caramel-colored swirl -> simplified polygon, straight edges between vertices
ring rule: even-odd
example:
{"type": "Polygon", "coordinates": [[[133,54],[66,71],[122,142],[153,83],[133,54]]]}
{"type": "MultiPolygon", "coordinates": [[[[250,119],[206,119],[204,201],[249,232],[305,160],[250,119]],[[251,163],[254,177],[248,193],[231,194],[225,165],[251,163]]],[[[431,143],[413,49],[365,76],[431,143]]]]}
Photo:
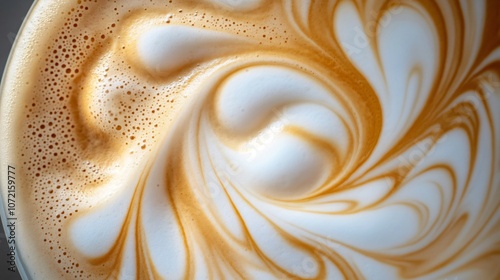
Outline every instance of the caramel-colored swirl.
{"type": "MultiPolygon", "coordinates": [[[[78,62],[80,73],[67,77],[70,95],[63,99],[69,125],[75,124],[67,134],[72,140],[70,159],[43,170],[28,183],[49,186],[56,180],[75,182],[56,195],[78,200],[69,207],[74,215],[56,223],[60,234],[47,236],[79,264],[62,268],[63,274],[122,279],[407,279],[412,278],[427,279],[496,279],[500,277],[500,99],[500,5],[495,1],[454,2],[450,1],[251,1],[207,0],[141,6],[133,1],[117,9],[114,4],[90,4],[79,21],[90,30],[81,34],[91,43],[78,62]],[[108,35],[91,34],[98,14],[118,10],[108,35]]],[[[47,205],[56,204],[44,194],[31,194],[38,215],[45,218],[47,205]]],[[[30,126],[21,133],[28,136],[36,126],[30,126]]]]}

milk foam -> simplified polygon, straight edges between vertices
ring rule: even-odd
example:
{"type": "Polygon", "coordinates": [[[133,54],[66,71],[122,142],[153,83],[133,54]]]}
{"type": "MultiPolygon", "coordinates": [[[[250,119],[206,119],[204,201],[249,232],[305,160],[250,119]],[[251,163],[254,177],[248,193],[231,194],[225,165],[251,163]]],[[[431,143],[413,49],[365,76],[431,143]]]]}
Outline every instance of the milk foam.
{"type": "MultiPolygon", "coordinates": [[[[9,150],[2,149],[2,155],[18,167],[24,188],[19,191],[21,231],[20,243],[28,244],[19,253],[29,260],[27,274],[44,278],[194,279],[308,279],[407,278],[436,279],[458,277],[499,278],[498,259],[500,224],[500,95],[500,48],[492,6],[477,0],[469,7],[447,3],[373,1],[361,7],[349,1],[246,1],[208,0],[199,2],[181,1],[175,3],[130,1],[124,3],[86,2],[53,8],[64,15],[47,38],[38,38],[32,53],[17,52],[5,81],[2,99],[2,128],[19,126],[6,140],[9,150]],[[22,103],[7,115],[5,109],[12,99],[22,103]],[[26,68],[36,70],[36,74],[20,75],[26,68]],[[4,96],[10,88],[19,95],[4,96]]],[[[40,18],[52,3],[36,6],[33,18],[40,18]]],[[[37,34],[24,31],[21,40],[31,40],[37,34]]]]}

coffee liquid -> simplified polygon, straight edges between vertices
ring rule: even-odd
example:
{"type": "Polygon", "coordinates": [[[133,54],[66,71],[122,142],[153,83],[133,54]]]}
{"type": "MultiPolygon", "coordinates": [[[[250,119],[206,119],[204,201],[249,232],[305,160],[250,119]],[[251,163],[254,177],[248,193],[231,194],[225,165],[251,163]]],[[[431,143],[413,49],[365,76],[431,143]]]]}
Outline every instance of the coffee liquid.
{"type": "Polygon", "coordinates": [[[29,275],[35,279],[182,279],[266,279],[459,278],[495,279],[499,277],[500,195],[500,34],[500,5],[495,1],[471,1],[464,3],[417,1],[231,1],[227,0],[131,1],[78,0],[65,3],[44,0],[36,4],[11,61],[2,92],[2,127],[3,135],[2,164],[17,166],[18,178],[19,249],[29,275]]]}

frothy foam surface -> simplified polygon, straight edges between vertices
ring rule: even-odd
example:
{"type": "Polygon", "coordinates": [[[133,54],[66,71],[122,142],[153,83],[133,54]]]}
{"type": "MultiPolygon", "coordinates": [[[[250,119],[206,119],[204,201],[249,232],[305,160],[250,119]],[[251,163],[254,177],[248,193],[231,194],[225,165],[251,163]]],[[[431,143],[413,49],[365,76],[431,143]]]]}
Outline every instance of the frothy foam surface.
{"type": "Polygon", "coordinates": [[[17,167],[19,181],[19,240],[22,259],[27,261],[29,275],[47,279],[135,279],[191,278],[200,279],[309,279],[406,278],[439,279],[456,277],[490,279],[500,278],[500,120],[500,41],[497,3],[478,1],[463,3],[416,1],[374,1],[360,6],[350,1],[239,1],[227,0],[183,1],[77,1],[62,5],[49,1],[37,4],[20,40],[30,48],[16,52],[4,84],[2,100],[2,129],[17,127],[5,140],[10,150],[2,149],[2,160],[17,167]]]}

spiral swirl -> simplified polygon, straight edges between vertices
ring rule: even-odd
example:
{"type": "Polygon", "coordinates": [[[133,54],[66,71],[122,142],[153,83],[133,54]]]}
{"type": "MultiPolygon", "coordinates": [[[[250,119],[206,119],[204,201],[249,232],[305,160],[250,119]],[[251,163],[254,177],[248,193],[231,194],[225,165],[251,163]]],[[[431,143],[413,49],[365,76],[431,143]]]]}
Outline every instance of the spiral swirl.
{"type": "Polygon", "coordinates": [[[188,22],[181,16],[173,17],[164,10],[133,10],[120,24],[120,29],[96,55],[96,59],[86,61],[89,73],[75,81],[74,114],[82,127],[79,136],[96,140],[81,147],[106,158],[108,180],[93,186],[86,196],[93,204],[84,208],[67,223],[68,241],[81,257],[108,277],[152,279],[241,279],[295,278],[306,279],[418,278],[477,277],[490,280],[499,277],[500,187],[500,98],[498,91],[500,68],[499,4],[494,1],[455,2],[403,1],[230,1],[206,0],[192,6],[188,0],[178,14],[203,16],[200,25],[188,22]],[[102,92],[109,69],[117,65],[127,75],[149,83],[162,93],[152,103],[168,103],[172,95],[176,100],[161,127],[148,127],[157,141],[141,149],[124,145],[118,136],[123,126],[108,128],[106,113],[133,102],[118,85],[102,92]],[[224,28],[201,26],[209,16],[229,15],[224,28]],[[230,29],[252,20],[272,23],[268,29],[249,24],[248,32],[230,29]],[[108,161],[109,154],[121,155],[108,161]]]}

